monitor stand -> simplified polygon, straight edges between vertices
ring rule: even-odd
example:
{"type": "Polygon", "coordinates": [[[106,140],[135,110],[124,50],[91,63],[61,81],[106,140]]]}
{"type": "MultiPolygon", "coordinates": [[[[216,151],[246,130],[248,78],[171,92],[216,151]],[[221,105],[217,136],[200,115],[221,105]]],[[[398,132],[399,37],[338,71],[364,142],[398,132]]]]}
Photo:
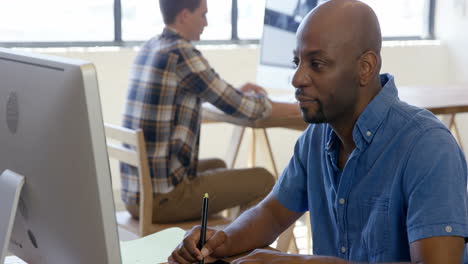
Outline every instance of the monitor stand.
{"type": "Polygon", "coordinates": [[[22,187],[24,183],[24,177],[9,170],[5,170],[0,176],[0,263],[3,264],[6,256],[11,234],[18,205],[20,195],[22,187]]]}

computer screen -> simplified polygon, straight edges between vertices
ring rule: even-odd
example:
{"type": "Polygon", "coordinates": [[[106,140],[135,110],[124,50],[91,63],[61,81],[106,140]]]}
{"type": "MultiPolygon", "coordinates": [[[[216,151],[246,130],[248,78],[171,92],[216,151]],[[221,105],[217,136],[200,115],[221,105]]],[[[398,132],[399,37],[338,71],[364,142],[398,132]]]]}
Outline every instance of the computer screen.
{"type": "Polygon", "coordinates": [[[113,200],[109,167],[96,73],[93,65],[87,62],[44,55],[36,55],[0,48],[0,173],[6,170],[10,170],[25,177],[25,183],[22,189],[8,250],[29,263],[65,264],[102,263],[121,263],[120,252],[113,200]]]}
{"type": "Polygon", "coordinates": [[[308,12],[326,0],[293,0],[289,1],[279,0],[266,0],[264,25],[260,48],[260,62],[257,71],[257,83],[267,88],[284,90],[293,89],[291,84],[293,72],[293,51],[296,46],[296,32],[299,25],[308,12]]]}

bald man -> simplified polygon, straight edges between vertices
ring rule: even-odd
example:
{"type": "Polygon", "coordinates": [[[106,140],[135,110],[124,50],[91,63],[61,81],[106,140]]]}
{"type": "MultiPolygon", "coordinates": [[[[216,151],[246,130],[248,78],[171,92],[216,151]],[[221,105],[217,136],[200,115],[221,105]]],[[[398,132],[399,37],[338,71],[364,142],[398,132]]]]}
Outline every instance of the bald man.
{"type": "Polygon", "coordinates": [[[388,263],[392,262],[421,263],[463,263],[465,242],[468,236],[467,197],[467,167],[464,156],[448,129],[429,112],[407,104],[399,100],[393,77],[388,74],[379,75],[381,63],[381,34],[377,18],[371,8],[361,2],[350,0],[333,0],[318,7],[309,13],[299,27],[294,60],[297,66],[293,81],[295,92],[304,120],[311,124],[297,142],[292,159],[272,191],[259,205],[244,214],[224,230],[209,229],[205,246],[201,251],[195,248],[200,236],[198,228],[193,229],[173,252],[169,260],[178,263],[191,263],[208,256],[215,257],[229,256],[269,245],[305,212],[310,211],[314,255],[294,255],[259,249],[232,263],[388,263]]]}

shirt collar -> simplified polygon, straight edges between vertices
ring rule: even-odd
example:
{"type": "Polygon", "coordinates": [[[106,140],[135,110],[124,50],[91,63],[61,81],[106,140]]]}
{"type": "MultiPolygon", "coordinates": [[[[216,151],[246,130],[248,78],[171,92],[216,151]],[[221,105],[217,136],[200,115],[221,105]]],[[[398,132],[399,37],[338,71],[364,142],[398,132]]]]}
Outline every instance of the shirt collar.
{"type": "Polygon", "coordinates": [[[167,26],[166,26],[163,31],[161,35],[161,37],[166,38],[182,38],[182,37],[177,30],[171,27],[167,26]]]}
{"type": "Polygon", "coordinates": [[[394,81],[394,77],[389,74],[382,74],[380,77],[382,88],[380,92],[374,97],[361,114],[357,121],[353,131],[353,137],[356,145],[359,149],[365,141],[368,145],[372,141],[391,106],[398,97],[398,93],[394,81]]]}
{"type": "Polygon", "coordinates": [[[328,134],[328,140],[325,147],[326,151],[330,153],[336,141],[337,136],[333,129],[330,129],[329,133],[328,134]]]}

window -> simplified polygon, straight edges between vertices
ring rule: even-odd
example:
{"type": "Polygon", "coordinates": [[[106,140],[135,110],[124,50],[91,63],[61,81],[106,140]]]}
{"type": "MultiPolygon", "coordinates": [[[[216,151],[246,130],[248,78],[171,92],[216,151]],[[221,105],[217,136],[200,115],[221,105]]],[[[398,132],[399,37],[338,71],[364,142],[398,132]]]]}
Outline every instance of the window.
{"type": "Polygon", "coordinates": [[[262,35],[263,24],[264,22],[264,18],[265,0],[238,0],[238,35],[240,39],[260,39],[262,35]]]}
{"type": "MultiPolygon", "coordinates": [[[[55,44],[59,46],[76,45],[92,46],[105,45],[124,45],[128,42],[133,44],[144,41],[160,33],[164,27],[158,0],[88,0],[74,1],[52,0],[35,1],[29,0],[11,0],[1,1],[0,16],[0,46],[41,46],[41,42],[47,42],[47,45],[55,44]],[[114,9],[121,12],[114,13],[114,9]]],[[[212,40],[231,41],[232,36],[237,37],[241,40],[257,40],[262,37],[265,5],[280,4],[284,5],[299,6],[315,2],[321,3],[325,0],[208,0],[208,26],[201,37],[203,42],[212,40]],[[232,5],[238,8],[232,11],[232,5]]],[[[384,37],[395,38],[430,38],[431,26],[433,19],[431,13],[435,0],[363,0],[375,10],[379,18],[384,37]]]]}
{"type": "MultiPolygon", "coordinates": [[[[227,40],[231,39],[231,34],[232,30],[231,23],[231,8],[232,0],[208,0],[208,12],[207,17],[208,23],[208,27],[205,28],[203,33],[201,36],[201,40],[227,40]]],[[[249,0],[252,1],[258,1],[256,0],[249,0]]]]}
{"type": "Polygon", "coordinates": [[[164,25],[162,16],[159,10],[159,1],[155,0],[122,0],[122,41],[141,41],[149,39],[162,31],[164,25]]]}
{"type": "Polygon", "coordinates": [[[33,1],[29,0],[13,0],[11,1],[1,1],[0,16],[0,42],[55,42],[59,41],[63,42],[76,41],[112,41],[114,38],[113,25],[113,0],[86,0],[74,1],[52,0],[33,1]]]}
{"type": "Polygon", "coordinates": [[[425,0],[394,0],[390,1],[374,0],[361,0],[371,6],[378,16],[381,27],[382,35],[385,37],[393,38],[398,37],[427,37],[429,34],[429,1],[425,0]]]}
{"type": "MultiPolygon", "coordinates": [[[[155,0],[124,0],[122,3],[122,39],[125,41],[145,41],[158,34],[160,34],[164,26],[163,19],[159,9],[159,1],[155,0]]],[[[202,36],[202,40],[229,40],[231,37],[231,4],[232,0],[212,0],[208,2],[208,12],[207,17],[209,26],[205,28],[204,32],[202,36]]]]}

